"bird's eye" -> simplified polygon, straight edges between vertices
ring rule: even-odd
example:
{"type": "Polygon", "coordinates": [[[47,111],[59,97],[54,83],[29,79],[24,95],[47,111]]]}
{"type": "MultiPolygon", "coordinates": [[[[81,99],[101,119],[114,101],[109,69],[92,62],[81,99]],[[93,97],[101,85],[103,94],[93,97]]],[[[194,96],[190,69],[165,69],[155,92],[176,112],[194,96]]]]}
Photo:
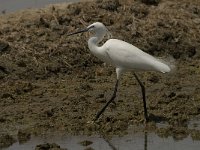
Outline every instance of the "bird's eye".
{"type": "Polygon", "coordinates": [[[95,27],[94,25],[93,25],[89,27],[88,30],[92,31],[95,27]]]}

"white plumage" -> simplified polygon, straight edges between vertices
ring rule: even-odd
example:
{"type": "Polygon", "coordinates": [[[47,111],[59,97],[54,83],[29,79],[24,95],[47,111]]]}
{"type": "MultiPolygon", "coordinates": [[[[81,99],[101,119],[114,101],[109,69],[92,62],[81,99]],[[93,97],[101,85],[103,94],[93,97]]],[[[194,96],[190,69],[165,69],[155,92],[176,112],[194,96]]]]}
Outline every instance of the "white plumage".
{"type": "Polygon", "coordinates": [[[170,70],[169,66],[168,66],[152,56],[146,53],[134,46],[126,42],[120,40],[114,39],[109,39],[102,47],[102,49],[107,49],[105,50],[108,55],[108,56],[114,64],[115,66],[126,70],[147,71],[159,71],[165,73],[165,72],[169,72],[170,70]]]}
{"type": "MultiPolygon", "coordinates": [[[[158,71],[163,73],[168,72],[170,71],[170,67],[166,64],[165,64],[154,57],[146,53],[134,46],[128,43],[121,40],[115,39],[110,39],[103,44],[102,46],[98,46],[99,43],[103,38],[106,34],[108,32],[106,28],[102,23],[98,22],[97,22],[87,27],[89,30],[93,30],[95,33],[95,35],[89,39],[88,44],[90,51],[97,57],[103,61],[107,63],[111,64],[120,70],[121,70],[121,72],[130,70],[137,71],[158,71]]],[[[120,77],[120,74],[117,76],[120,77]]]]}
{"type": "MultiPolygon", "coordinates": [[[[104,37],[108,32],[107,28],[101,23],[99,21],[88,26],[86,29],[69,34],[67,35],[71,35],[83,32],[92,31],[94,31],[94,35],[88,40],[88,46],[91,52],[92,53],[97,57],[103,61],[116,67],[117,79],[114,92],[112,97],[101,110],[101,111],[97,113],[95,120],[97,120],[99,117],[104,111],[109,104],[115,99],[118,86],[118,82],[120,77],[123,72],[128,71],[156,71],[164,73],[166,72],[170,72],[170,67],[166,64],[154,57],[144,52],[138,48],[128,43],[121,40],[115,39],[110,39],[105,42],[102,46],[99,46],[99,44],[103,39],[104,37]]],[[[144,112],[146,120],[147,121],[148,119],[146,105],[145,90],[144,86],[135,73],[134,74],[142,89],[144,108],[144,112]]]]}

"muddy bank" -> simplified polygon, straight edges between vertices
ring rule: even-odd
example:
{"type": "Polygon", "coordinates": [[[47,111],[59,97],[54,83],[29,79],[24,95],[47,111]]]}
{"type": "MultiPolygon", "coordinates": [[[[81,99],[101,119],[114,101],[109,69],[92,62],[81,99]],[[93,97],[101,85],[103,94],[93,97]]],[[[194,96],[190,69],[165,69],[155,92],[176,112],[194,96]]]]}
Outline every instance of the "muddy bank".
{"type": "Polygon", "coordinates": [[[119,91],[116,102],[116,106],[112,105],[108,108],[102,117],[94,124],[89,123],[94,117],[97,112],[105,103],[110,98],[116,77],[114,68],[104,64],[90,53],[87,46],[87,40],[90,34],[86,34],[69,37],[66,34],[88,25],[97,21],[104,23],[115,38],[126,41],[157,57],[163,57],[168,62],[172,57],[177,68],[170,74],[163,74],[151,72],[145,73],[138,73],[140,77],[145,83],[147,90],[147,105],[151,121],[144,130],[152,130],[171,135],[171,132],[164,131],[173,128],[173,132],[182,134],[184,129],[184,135],[199,133],[199,130],[189,130],[187,124],[189,120],[199,115],[200,111],[200,80],[199,55],[200,40],[198,37],[200,30],[200,5],[197,0],[187,1],[188,0],[175,1],[167,0],[155,5],[147,5],[138,0],[134,2],[128,0],[124,1],[110,0],[100,0],[92,2],[84,2],[67,5],[55,5],[44,9],[23,11],[13,14],[9,14],[0,16],[0,108],[0,134],[4,133],[16,136],[19,130],[24,130],[33,135],[44,134],[48,132],[55,132],[61,131],[66,133],[79,134],[93,134],[97,133],[109,135],[121,135],[127,133],[127,130],[130,125],[143,125],[144,120],[142,102],[140,89],[132,74],[128,73],[124,75],[120,83],[119,91]],[[155,125],[159,122],[166,122],[169,126],[161,131],[155,125]]]}

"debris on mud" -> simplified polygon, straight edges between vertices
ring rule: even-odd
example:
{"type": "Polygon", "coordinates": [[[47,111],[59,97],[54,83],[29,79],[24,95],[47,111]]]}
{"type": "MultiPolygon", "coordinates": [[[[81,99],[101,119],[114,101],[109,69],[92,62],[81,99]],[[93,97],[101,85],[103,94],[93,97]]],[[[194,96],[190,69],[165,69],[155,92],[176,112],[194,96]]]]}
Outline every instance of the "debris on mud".
{"type": "Polygon", "coordinates": [[[6,50],[9,46],[8,44],[0,41],[0,53],[6,50]]]}
{"type": "Polygon", "coordinates": [[[31,133],[28,131],[26,130],[19,130],[17,136],[18,136],[18,140],[20,144],[23,143],[28,142],[26,141],[30,140],[31,136],[31,133]]]}
{"type": "Polygon", "coordinates": [[[199,142],[200,138],[200,131],[198,130],[192,130],[191,132],[191,136],[193,140],[198,140],[199,142]]]}
{"type": "Polygon", "coordinates": [[[0,148],[8,147],[17,141],[10,135],[8,134],[3,134],[1,135],[0,136],[0,148]]]}
{"type": "Polygon", "coordinates": [[[86,140],[85,141],[81,141],[79,144],[83,146],[87,146],[92,144],[94,142],[86,140]]]}
{"type": "Polygon", "coordinates": [[[35,150],[68,150],[66,149],[60,148],[60,146],[55,143],[50,144],[52,143],[47,143],[45,144],[41,144],[36,146],[35,150]]]}
{"type": "Polygon", "coordinates": [[[158,5],[160,1],[161,0],[142,0],[143,3],[150,5],[158,5]]]}
{"type": "Polygon", "coordinates": [[[169,63],[173,57],[173,65],[177,66],[170,74],[164,74],[152,72],[144,73],[138,73],[142,81],[144,81],[147,91],[147,106],[149,114],[153,116],[150,123],[151,129],[155,128],[154,124],[163,121],[167,122],[171,126],[184,128],[185,132],[174,129],[177,134],[186,135],[190,133],[195,137],[195,131],[192,131],[187,128],[187,122],[194,117],[200,114],[200,43],[199,39],[200,31],[200,4],[195,0],[182,0],[178,1],[170,0],[161,1],[156,5],[146,5],[140,0],[134,1],[126,0],[122,1],[116,0],[99,0],[93,1],[80,2],[72,4],[63,4],[53,5],[46,8],[33,10],[27,10],[11,14],[0,15],[0,60],[0,134],[6,131],[17,133],[18,129],[17,126],[27,130],[27,134],[19,131],[19,137],[28,137],[32,134],[43,134],[49,131],[65,131],[65,133],[82,134],[89,134],[102,133],[108,135],[120,134],[125,134],[130,125],[141,125],[144,121],[143,109],[140,90],[131,73],[124,74],[120,82],[120,86],[116,101],[116,106],[110,106],[96,123],[90,124],[97,112],[110,97],[116,77],[114,68],[105,64],[96,58],[88,51],[87,42],[89,34],[84,34],[68,37],[66,34],[77,30],[97,21],[104,23],[112,34],[113,38],[124,40],[155,56],[160,58],[169,63]]]}

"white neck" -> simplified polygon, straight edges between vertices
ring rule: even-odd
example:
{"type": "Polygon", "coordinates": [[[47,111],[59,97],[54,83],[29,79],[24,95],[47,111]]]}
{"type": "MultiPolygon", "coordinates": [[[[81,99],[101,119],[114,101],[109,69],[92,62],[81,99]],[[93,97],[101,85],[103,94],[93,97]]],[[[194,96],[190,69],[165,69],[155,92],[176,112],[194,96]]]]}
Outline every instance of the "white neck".
{"type": "Polygon", "coordinates": [[[103,32],[96,32],[98,33],[94,33],[96,34],[88,40],[88,46],[90,50],[94,55],[96,50],[97,52],[99,47],[98,45],[103,39],[105,35],[105,33],[103,32]]]}
{"type": "Polygon", "coordinates": [[[88,46],[90,50],[94,55],[97,50],[98,52],[98,48],[99,46],[98,45],[100,41],[99,40],[97,37],[91,37],[88,41],[88,46]]]}
{"type": "Polygon", "coordinates": [[[99,42],[101,41],[98,37],[94,36],[95,37],[91,37],[88,41],[88,46],[92,54],[99,58],[99,59],[104,60],[104,51],[102,50],[102,46],[98,46],[99,42]]]}
{"type": "Polygon", "coordinates": [[[107,58],[106,47],[105,48],[103,44],[103,46],[98,46],[98,45],[101,41],[103,39],[104,35],[100,36],[102,37],[95,36],[91,37],[88,41],[88,46],[92,54],[93,54],[101,60],[109,64],[110,63],[112,63],[108,57],[107,58]]]}

